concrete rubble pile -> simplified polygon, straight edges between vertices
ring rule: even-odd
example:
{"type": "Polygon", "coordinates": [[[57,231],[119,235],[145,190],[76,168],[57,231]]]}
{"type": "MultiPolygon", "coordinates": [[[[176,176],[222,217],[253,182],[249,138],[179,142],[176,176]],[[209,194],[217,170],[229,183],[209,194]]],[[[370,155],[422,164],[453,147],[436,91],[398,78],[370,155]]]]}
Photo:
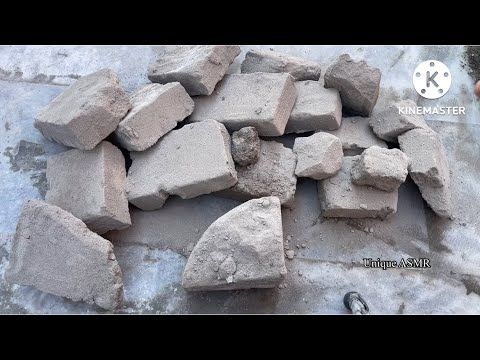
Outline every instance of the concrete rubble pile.
{"type": "Polygon", "coordinates": [[[381,73],[363,61],[355,61],[345,54],[328,67],[322,79],[320,64],[273,51],[249,51],[241,65],[241,74],[227,74],[229,67],[240,53],[240,46],[167,46],[147,71],[151,82],[126,96],[114,71],[104,69],[82,77],[51,102],[35,119],[35,126],[47,139],[75,148],[47,159],[47,201],[26,201],[18,224],[6,280],[17,284],[34,286],[43,291],[74,300],[86,301],[112,311],[121,310],[123,296],[122,273],[114,255],[114,244],[99,236],[111,230],[121,231],[131,225],[129,204],[145,211],[160,209],[173,194],[187,200],[207,193],[245,201],[212,223],[192,250],[183,274],[183,285],[186,290],[223,290],[277,287],[286,274],[285,257],[293,258],[284,252],[281,207],[293,207],[298,176],[316,180],[323,218],[387,218],[397,212],[398,190],[409,174],[434,212],[443,217],[452,216],[447,157],[439,135],[429,128],[421,116],[400,115],[398,106],[417,106],[410,99],[391,104],[383,111],[373,112],[379,94],[381,73]],[[293,149],[272,138],[295,133],[293,149]],[[133,161],[127,172],[124,154],[133,161]]]}

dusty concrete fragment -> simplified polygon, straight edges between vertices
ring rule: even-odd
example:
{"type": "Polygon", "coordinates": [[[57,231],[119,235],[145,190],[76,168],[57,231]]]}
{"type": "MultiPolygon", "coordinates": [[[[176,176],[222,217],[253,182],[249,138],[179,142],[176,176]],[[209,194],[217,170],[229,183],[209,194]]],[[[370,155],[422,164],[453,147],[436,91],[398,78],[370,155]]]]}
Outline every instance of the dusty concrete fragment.
{"type": "Polygon", "coordinates": [[[374,218],[378,217],[383,219],[396,212],[397,208],[398,194],[398,189],[392,192],[388,192],[372,187],[355,185],[351,180],[351,169],[354,161],[358,160],[361,156],[355,156],[351,157],[344,157],[342,168],[335,176],[322,180],[318,182],[318,191],[322,212],[322,216],[327,217],[364,218],[374,218]]]}
{"type": "Polygon", "coordinates": [[[176,127],[177,123],[183,120],[192,113],[194,107],[194,103],[183,87],[178,82],[174,82],[163,85],[159,84],[149,84],[136,91],[130,98],[132,109],[120,123],[115,132],[116,137],[120,145],[126,149],[132,151],[141,151],[145,150],[154,144],[164,135],[176,127]]]}
{"type": "Polygon", "coordinates": [[[403,101],[396,102],[390,105],[384,110],[372,116],[369,122],[375,134],[382,139],[391,142],[397,142],[397,137],[409,130],[417,128],[422,128],[427,129],[428,127],[424,120],[423,115],[400,114],[398,109],[407,108],[416,108],[417,104],[411,100],[401,100],[403,101]]]}
{"type": "Polygon", "coordinates": [[[182,284],[185,289],[190,291],[203,290],[224,290],[258,288],[270,288],[278,286],[287,272],[285,265],[283,247],[283,235],[280,202],[277,197],[266,197],[259,199],[253,199],[235,208],[219,218],[206,230],[196,245],[188,259],[183,275],[182,284]]]}
{"type": "Polygon", "coordinates": [[[91,150],[111,133],[114,131],[131,106],[128,98],[119,84],[119,80],[115,73],[108,69],[104,69],[82,77],[56,98],[36,116],[34,126],[48,139],[72,147],[84,150],[91,150]]]}
{"type": "Polygon", "coordinates": [[[286,54],[273,51],[265,51],[251,50],[247,52],[244,60],[241,65],[241,73],[248,73],[262,72],[267,73],[289,73],[294,77],[295,81],[308,80],[318,80],[321,74],[320,64],[286,54]]]}
{"type": "Polygon", "coordinates": [[[296,98],[296,91],[293,79],[290,74],[254,73],[252,74],[238,74],[226,75],[218,85],[213,95],[194,98],[195,108],[188,120],[192,123],[207,120],[215,120],[221,122],[232,132],[248,126],[254,126],[260,136],[282,136],[296,98]]]}
{"type": "Polygon", "coordinates": [[[129,201],[136,206],[144,210],[154,210],[162,207],[168,195],[177,195],[186,199],[228,188],[237,182],[237,177],[230,149],[230,137],[225,127],[216,121],[206,121],[196,124],[189,124],[164,136],[159,142],[144,152],[134,152],[130,154],[133,161],[128,173],[127,182],[127,193],[129,201]]]}
{"type": "Polygon", "coordinates": [[[5,275],[8,282],[35,287],[42,291],[74,300],[94,303],[103,308],[110,310],[118,309],[122,306],[123,296],[123,288],[122,273],[113,252],[113,244],[89,230],[83,222],[59,207],[36,200],[30,200],[24,206],[18,224],[10,256],[10,263],[5,275]]]}
{"type": "Polygon", "coordinates": [[[295,174],[296,158],[292,150],[283,146],[283,144],[272,141],[265,141],[261,140],[260,155],[258,160],[255,164],[244,167],[236,166],[238,181],[234,186],[219,192],[216,194],[242,201],[267,196],[277,196],[280,200],[281,204],[288,207],[292,206],[295,192],[297,180],[295,174]]]}
{"type": "Polygon", "coordinates": [[[342,119],[342,124],[339,129],[327,132],[339,138],[342,143],[343,150],[345,156],[350,156],[359,155],[366,149],[372,146],[377,146],[383,148],[387,148],[387,144],[382,140],[376,137],[369,125],[368,120],[362,117],[348,117],[342,119]]]}
{"type": "Polygon", "coordinates": [[[295,174],[300,177],[307,177],[318,180],[324,179],[333,175],[339,171],[342,165],[343,156],[342,145],[341,141],[336,137],[328,133],[320,132],[308,137],[297,137],[292,151],[297,155],[297,161],[295,174]]]}
{"type": "Polygon", "coordinates": [[[286,127],[285,133],[300,133],[309,131],[330,130],[334,130],[339,128],[342,120],[342,105],[338,90],[334,89],[326,89],[317,81],[301,81],[295,83],[297,94],[297,98],[286,127]]]}
{"type": "Polygon", "coordinates": [[[443,187],[433,187],[426,185],[418,185],[418,186],[423,198],[429,206],[438,216],[446,218],[451,217],[452,213],[452,206],[450,185],[450,181],[451,180],[447,179],[443,187]]]}
{"type": "Polygon", "coordinates": [[[370,116],[378,98],[380,86],[381,73],[379,69],[370,67],[365,61],[354,62],[348,54],[343,54],[327,70],[324,77],[326,88],[335,88],[339,90],[343,107],[347,109],[354,114],[367,117],[370,116]]]}
{"type": "Polygon", "coordinates": [[[93,150],[85,151],[73,149],[48,158],[46,175],[49,188],[46,194],[46,202],[60,207],[83,221],[94,232],[102,234],[110,230],[121,230],[131,225],[128,203],[126,195],[126,180],[125,161],[121,151],[109,142],[103,141],[93,150]]]}
{"type": "Polygon", "coordinates": [[[230,65],[241,52],[240,47],[236,45],[223,46],[217,45],[196,45],[192,46],[169,46],[165,47],[164,53],[154,62],[148,67],[148,77],[151,82],[164,84],[174,82],[180,82],[190,95],[210,95],[213,91],[217,83],[222,79],[230,65]]]}
{"type": "Polygon", "coordinates": [[[405,181],[408,174],[408,165],[409,161],[407,156],[401,151],[397,149],[388,149],[372,146],[364,151],[358,160],[353,163],[351,173],[353,183],[359,185],[366,185],[373,186],[379,189],[390,192],[398,189],[401,184],[405,181]]]}
{"type": "Polygon", "coordinates": [[[237,131],[232,134],[232,155],[235,162],[241,166],[246,166],[254,163],[258,160],[260,153],[260,140],[257,132],[254,127],[246,127],[237,131]]]}

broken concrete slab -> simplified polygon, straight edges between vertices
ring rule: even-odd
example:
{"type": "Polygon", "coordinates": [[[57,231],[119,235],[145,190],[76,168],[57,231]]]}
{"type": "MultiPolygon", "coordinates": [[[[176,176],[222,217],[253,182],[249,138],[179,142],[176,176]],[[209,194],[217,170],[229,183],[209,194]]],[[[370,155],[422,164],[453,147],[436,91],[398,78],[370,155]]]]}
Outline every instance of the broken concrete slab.
{"type": "Polygon", "coordinates": [[[256,128],[260,136],[279,136],[284,134],[285,128],[296,98],[296,91],[294,81],[291,75],[283,73],[255,73],[251,74],[238,74],[226,75],[218,85],[213,95],[194,98],[195,108],[188,121],[193,122],[198,122],[206,120],[215,120],[221,122],[231,131],[236,131],[244,127],[251,126],[256,128]]]}
{"type": "Polygon", "coordinates": [[[370,67],[364,60],[356,62],[347,54],[342,54],[327,70],[324,77],[326,88],[335,88],[339,90],[343,107],[351,112],[352,114],[367,117],[371,115],[379,95],[381,74],[380,69],[370,67]]]}
{"type": "Polygon", "coordinates": [[[300,133],[309,131],[330,130],[334,130],[339,128],[342,120],[342,104],[338,90],[334,89],[325,89],[319,81],[300,81],[295,83],[297,94],[297,98],[286,127],[285,133],[300,133]]]}
{"type": "Polygon", "coordinates": [[[379,189],[389,192],[397,190],[400,186],[405,181],[408,174],[408,169],[409,159],[403,152],[398,149],[388,149],[372,146],[364,151],[358,160],[353,163],[351,173],[353,183],[357,185],[362,185],[373,186],[379,189]]]}
{"type": "Polygon", "coordinates": [[[74,301],[84,301],[90,304],[94,303],[103,308],[110,310],[116,310],[122,306],[123,296],[122,272],[116,260],[111,243],[88,229],[83,222],[66,211],[56,206],[37,200],[29,200],[24,206],[18,224],[10,256],[10,263],[5,275],[8,282],[35,287],[42,291],[59,296],[66,297],[74,301]]]}
{"type": "Polygon", "coordinates": [[[425,185],[417,185],[423,198],[431,209],[439,216],[445,218],[450,218],[452,215],[452,205],[450,183],[448,179],[442,187],[433,187],[425,185]]]}
{"type": "Polygon", "coordinates": [[[427,129],[428,127],[422,115],[412,114],[401,114],[399,109],[410,108],[416,108],[417,104],[411,100],[402,100],[389,105],[386,109],[373,115],[370,119],[369,123],[374,133],[380,138],[386,141],[397,143],[397,137],[409,130],[417,128],[422,128],[427,129]]]}
{"type": "Polygon", "coordinates": [[[241,65],[241,73],[248,73],[262,72],[267,73],[289,73],[294,77],[295,81],[308,80],[319,80],[321,73],[321,69],[319,64],[314,62],[282,53],[273,51],[249,50],[246,55],[244,60],[241,65]]]}
{"type": "Polygon", "coordinates": [[[125,160],[120,150],[108,142],[103,141],[94,150],[84,151],[76,149],[67,151],[51,157],[47,161],[46,177],[49,189],[46,194],[46,202],[60,207],[83,221],[94,232],[102,234],[110,230],[119,230],[124,229],[131,225],[128,202],[126,195],[126,181],[125,160]]]}
{"type": "Polygon", "coordinates": [[[297,155],[297,161],[295,173],[298,177],[308,177],[317,180],[321,180],[334,175],[339,171],[342,165],[343,157],[342,143],[336,136],[324,132],[320,132],[308,137],[297,137],[292,151],[297,155]]]}
{"type": "Polygon", "coordinates": [[[130,100],[132,108],[125,118],[122,120],[115,131],[116,139],[122,147],[130,151],[143,151],[155,144],[161,137],[176,127],[177,123],[183,120],[192,113],[194,107],[194,103],[183,87],[177,82],[163,84],[149,84],[139,89],[131,95],[130,100]]]}
{"type": "Polygon", "coordinates": [[[352,156],[359,155],[366,149],[372,146],[377,146],[383,148],[388,148],[387,144],[382,140],[376,137],[369,125],[368,120],[362,117],[348,117],[342,119],[342,124],[339,129],[332,131],[326,131],[329,133],[339,138],[342,143],[343,150],[345,156],[352,156]]]}
{"type": "Polygon", "coordinates": [[[261,140],[260,153],[260,157],[256,163],[245,167],[236,166],[238,182],[231,187],[215,194],[242,201],[268,196],[277,196],[283,206],[289,207],[293,205],[297,179],[295,175],[296,157],[292,150],[283,146],[283,144],[273,141],[267,141],[261,140]]]}
{"type": "Polygon", "coordinates": [[[322,216],[327,217],[358,218],[379,218],[384,219],[395,213],[397,209],[398,191],[388,192],[369,186],[362,186],[352,183],[351,176],[351,169],[354,162],[358,160],[361,156],[348,156],[343,158],[343,164],[341,169],[335,176],[322,180],[318,182],[318,191],[322,212],[322,216]]]}
{"type": "Polygon", "coordinates": [[[186,125],[180,129],[171,131],[152,147],[143,152],[134,152],[130,154],[133,162],[129,170],[127,180],[127,195],[130,203],[144,210],[154,210],[162,207],[168,195],[177,195],[186,199],[224,189],[233,186],[238,180],[230,150],[230,137],[224,125],[214,121],[204,121],[200,123],[186,125]]]}
{"type": "Polygon", "coordinates": [[[237,131],[232,134],[232,148],[231,148],[233,160],[241,166],[247,166],[253,164],[258,161],[260,153],[260,141],[257,130],[253,127],[246,127],[237,131]]]}
{"type": "Polygon", "coordinates": [[[180,82],[190,95],[210,95],[213,91],[216,85],[224,76],[228,68],[241,51],[239,46],[235,45],[222,46],[218,45],[195,45],[191,46],[169,46],[165,47],[164,52],[156,61],[149,65],[148,72],[148,77],[151,82],[164,84],[174,82],[180,82]]]}
{"type": "Polygon", "coordinates": [[[280,200],[275,196],[251,200],[240,205],[219,218],[206,230],[194,248],[187,262],[183,275],[182,284],[185,289],[190,291],[207,290],[223,290],[261,288],[272,288],[278,286],[287,273],[284,257],[282,221],[280,200]]]}
{"type": "Polygon", "coordinates": [[[45,108],[37,114],[34,125],[46,138],[64,145],[84,150],[91,150],[115,130],[121,120],[131,107],[129,100],[119,83],[117,75],[109,69],[103,69],[80,78],[57,97],[45,108]]]}

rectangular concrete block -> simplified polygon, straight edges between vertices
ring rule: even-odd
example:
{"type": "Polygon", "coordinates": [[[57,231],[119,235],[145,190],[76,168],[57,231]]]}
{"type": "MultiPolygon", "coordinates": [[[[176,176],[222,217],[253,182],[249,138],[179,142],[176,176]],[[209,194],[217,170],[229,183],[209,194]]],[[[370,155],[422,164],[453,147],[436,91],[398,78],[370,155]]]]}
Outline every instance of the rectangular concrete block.
{"type": "Polygon", "coordinates": [[[117,75],[109,69],[104,69],[82,77],[64,91],[36,116],[34,126],[48,139],[70,147],[86,150],[92,149],[114,131],[131,106],[129,99],[120,85],[117,75]]]}
{"type": "Polygon", "coordinates": [[[126,179],[125,160],[120,150],[105,140],[92,150],[86,151],[75,149],[50,157],[47,161],[47,168],[46,175],[49,189],[46,194],[46,202],[60,207],[83,221],[94,232],[102,234],[110,230],[121,230],[131,225],[128,202],[126,195],[126,179]]]}
{"type": "Polygon", "coordinates": [[[295,83],[297,94],[297,98],[286,127],[285,133],[300,133],[309,131],[330,130],[334,130],[339,128],[342,120],[342,106],[338,90],[334,89],[325,89],[322,84],[317,81],[300,81],[295,83]]]}
{"type": "Polygon", "coordinates": [[[194,45],[192,46],[166,46],[158,59],[149,66],[148,73],[149,80],[155,83],[159,83],[164,84],[172,82],[180,82],[190,95],[210,95],[213,91],[216,85],[224,76],[228,68],[241,51],[240,47],[236,45],[220,46],[222,45],[194,45]]]}
{"type": "Polygon", "coordinates": [[[321,74],[320,64],[279,52],[271,51],[249,50],[246,55],[245,59],[242,63],[241,68],[241,73],[253,73],[257,72],[274,73],[288,73],[292,75],[296,81],[309,80],[318,80],[321,74]]]}
{"type": "Polygon", "coordinates": [[[382,140],[376,137],[369,125],[368,119],[361,117],[347,117],[342,119],[341,125],[339,129],[332,131],[326,131],[333,135],[334,135],[340,139],[344,151],[344,155],[349,156],[359,155],[366,149],[372,146],[377,146],[383,148],[388,148],[387,144],[382,140]]]}
{"type": "Polygon", "coordinates": [[[116,138],[121,146],[130,151],[144,151],[155,143],[168,132],[176,127],[177,123],[183,120],[192,113],[194,107],[194,103],[183,87],[177,82],[163,84],[149,84],[136,91],[130,98],[132,108],[125,118],[121,121],[115,132],[116,138]]]}
{"type": "Polygon", "coordinates": [[[205,121],[200,123],[188,124],[180,129],[172,131],[166,135],[156,144],[144,152],[134,152],[130,154],[133,161],[128,173],[127,184],[127,192],[129,201],[136,206],[144,210],[154,210],[162,207],[168,195],[177,195],[186,199],[228,188],[237,182],[237,177],[230,149],[230,137],[224,125],[214,121],[205,121]]]}
{"type": "Polygon", "coordinates": [[[187,121],[194,122],[209,120],[215,120],[221,122],[231,131],[236,131],[244,127],[251,126],[256,128],[260,136],[279,136],[284,134],[285,128],[296,98],[296,90],[292,76],[288,74],[258,73],[251,74],[240,74],[226,75],[218,85],[214,93],[207,97],[194,97],[195,109],[187,121]]]}
{"type": "Polygon", "coordinates": [[[358,218],[380,218],[384,219],[397,211],[398,191],[388,192],[369,186],[362,186],[353,184],[351,180],[351,169],[354,161],[358,160],[361,156],[344,157],[342,169],[334,176],[318,182],[318,193],[322,210],[322,216],[327,217],[358,218]]]}
{"type": "Polygon", "coordinates": [[[35,287],[44,292],[68,298],[74,301],[83,301],[110,310],[116,310],[122,306],[123,298],[123,289],[122,272],[116,260],[112,244],[87,228],[83,222],[66,211],[56,206],[48,204],[42,201],[32,200],[25,204],[21,213],[9,258],[9,266],[5,275],[8,282],[35,287]]]}

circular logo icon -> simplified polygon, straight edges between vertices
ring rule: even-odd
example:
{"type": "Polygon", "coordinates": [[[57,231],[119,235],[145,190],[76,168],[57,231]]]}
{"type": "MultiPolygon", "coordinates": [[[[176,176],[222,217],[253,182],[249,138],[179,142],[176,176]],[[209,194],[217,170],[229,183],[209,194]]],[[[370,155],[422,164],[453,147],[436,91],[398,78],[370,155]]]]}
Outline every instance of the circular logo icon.
{"type": "Polygon", "coordinates": [[[413,84],[416,91],[423,97],[429,99],[436,99],[441,97],[447,93],[451,85],[451,73],[446,65],[439,61],[433,60],[427,60],[417,66],[413,74],[413,84]]]}

